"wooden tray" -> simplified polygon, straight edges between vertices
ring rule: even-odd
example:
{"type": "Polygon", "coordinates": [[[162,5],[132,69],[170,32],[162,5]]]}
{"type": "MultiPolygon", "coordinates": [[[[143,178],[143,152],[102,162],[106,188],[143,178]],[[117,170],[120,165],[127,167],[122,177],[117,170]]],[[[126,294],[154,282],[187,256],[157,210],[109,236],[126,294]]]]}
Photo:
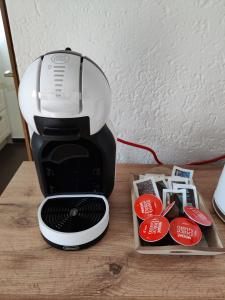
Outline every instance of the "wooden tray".
{"type": "MultiPolygon", "coordinates": [[[[148,243],[142,241],[138,234],[139,226],[139,222],[134,210],[134,203],[136,196],[133,187],[133,181],[138,179],[140,177],[136,174],[131,175],[131,187],[132,209],[133,217],[134,235],[135,247],[136,251],[142,254],[149,254],[172,255],[216,255],[225,253],[225,249],[219,237],[216,227],[215,223],[210,227],[204,232],[203,231],[203,236],[201,241],[198,245],[190,247],[179,245],[172,245],[156,246],[152,244],[148,243]]],[[[199,199],[199,206],[201,210],[202,210],[212,217],[207,209],[204,204],[204,200],[202,196],[198,193],[199,199]]],[[[167,168],[162,168],[164,169],[160,171],[158,167],[156,171],[153,169],[149,170],[149,173],[158,173],[163,173],[170,176],[171,169],[167,168]]]]}

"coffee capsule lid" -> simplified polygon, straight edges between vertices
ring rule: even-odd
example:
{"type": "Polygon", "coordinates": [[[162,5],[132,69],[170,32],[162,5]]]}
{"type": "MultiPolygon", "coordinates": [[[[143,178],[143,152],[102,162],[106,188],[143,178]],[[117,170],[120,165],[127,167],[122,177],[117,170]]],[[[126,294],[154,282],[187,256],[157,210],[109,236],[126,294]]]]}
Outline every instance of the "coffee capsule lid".
{"type": "Polygon", "coordinates": [[[138,217],[143,220],[150,216],[155,215],[160,215],[162,211],[163,208],[162,201],[158,198],[152,194],[144,194],[140,196],[135,200],[134,207],[135,211],[138,217]]]}
{"type": "Polygon", "coordinates": [[[164,216],[170,211],[175,204],[175,201],[174,201],[170,203],[169,204],[163,211],[161,215],[164,216]]]}
{"type": "Polygon", "coordinates": [[[185,206],[184,209],[185,214],[192,220],[201,225],[206,226],[211,226],[212,224],[212,219],[204,212],[197,208],[190,206],[185,206]]]}
{"type": "Polygon", "coordinates": [[[160,240],[164,237],[165,237],[169,230],[169,221],[164,217],[160,215],[153,215],[144,220],[140,225],[139,230],[139,234],[142,239],[147,242],[155,242],[160,240]]]}
{"type": "Polygon", "coordinates": [[[173,220],[170,224],[170,228],[169,232],[173,240],[177,242],[179,244],[186,246],[191,246],[195,245],[199,243],[202,237],[202,233],[201,230],[197,224],[191,220],[187,218],[182,217],[178,217],[173,220]]]}

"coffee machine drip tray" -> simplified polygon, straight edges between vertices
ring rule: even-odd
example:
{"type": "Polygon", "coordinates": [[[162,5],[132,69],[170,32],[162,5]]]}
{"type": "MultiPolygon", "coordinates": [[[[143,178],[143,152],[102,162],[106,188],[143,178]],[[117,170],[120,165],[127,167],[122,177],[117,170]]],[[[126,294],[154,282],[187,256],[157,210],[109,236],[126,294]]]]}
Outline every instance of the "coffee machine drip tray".
{"type": "Polygon", "coordinates": [[[45,240],[54,247],[64,250],[77,250],[88,247],[98,241],[103,236],[107,229],[109,220],[109,207],[107,199],[103,195],[89,194],[77,194],[73,195],[56,195],[45,198],[40,205],[38,211],[38,218],[40,230],[45,240]]]}

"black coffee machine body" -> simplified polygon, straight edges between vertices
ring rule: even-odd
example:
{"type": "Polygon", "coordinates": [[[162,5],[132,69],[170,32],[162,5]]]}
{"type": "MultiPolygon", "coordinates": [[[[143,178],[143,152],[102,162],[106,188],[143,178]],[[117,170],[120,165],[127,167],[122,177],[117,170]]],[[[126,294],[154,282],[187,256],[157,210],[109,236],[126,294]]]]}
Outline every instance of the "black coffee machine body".
{"type": "MultiPolygon", "coordinates": [[[[73,135],[64,135],[60,138],[39,135],[35,133],[32,136],[32,150],[40,185],[42,192],[45,196],[58,194],[73,193],[94,193],[101,194],[107,197],[111,194],[114,185],[115,167],[115,156],[116,148],[115,139],[106,124],[101,130],[93,135],[88,134],[82,135],[76,127],[74,129],[77,133],[73,135]]],[[[64,120],[63,126],[66,125],[68,120],[64,120]]],[[[43,122],[48,123],[48,119],[43,122]]],[[[54,128],[54,131],[59,129],[54,128]]]]}

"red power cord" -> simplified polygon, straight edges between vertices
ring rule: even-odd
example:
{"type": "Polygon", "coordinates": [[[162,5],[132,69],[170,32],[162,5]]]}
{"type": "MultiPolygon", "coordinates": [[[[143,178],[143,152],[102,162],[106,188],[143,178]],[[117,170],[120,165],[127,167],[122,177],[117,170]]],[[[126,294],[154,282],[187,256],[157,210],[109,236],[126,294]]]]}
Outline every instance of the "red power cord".
{"type": "Polygon", "coordinates": [[[207,160],[199,161],[188,163],[186,164],[189,165],[201,165],[215,162],[221,160],[225,159],[225,155],[223,155],[207,160]]]}
{"type": "Polygon", "coordinates": [[[164,164],[158,159],[156,152],[151,148],[143,145],[142,145],[128,141],[124,140],[120,138],[117,138],[117,141],[124,144],[134,147],[146,150],[152,153],[153,156],[156,162],[160,165],[164,164]]]}
{"type": "MultiPolygon", "coordinates": [[[[138,148],[143,149],[150,152],[153,156],[155,161],[160,165],[164,165],[163,164],[158,158],[156,153],[152,148],[139,144],[129,141],[119,138],[117,138],[117,141],[121,143],[126,144],[126,145],[138,148]]],[[[188,163],[186,164],[189,165],[201,165],[215,162],[221,160],[225,159],[225,155],[223,155],[207,160],[199,161],[188,163]]]]}

